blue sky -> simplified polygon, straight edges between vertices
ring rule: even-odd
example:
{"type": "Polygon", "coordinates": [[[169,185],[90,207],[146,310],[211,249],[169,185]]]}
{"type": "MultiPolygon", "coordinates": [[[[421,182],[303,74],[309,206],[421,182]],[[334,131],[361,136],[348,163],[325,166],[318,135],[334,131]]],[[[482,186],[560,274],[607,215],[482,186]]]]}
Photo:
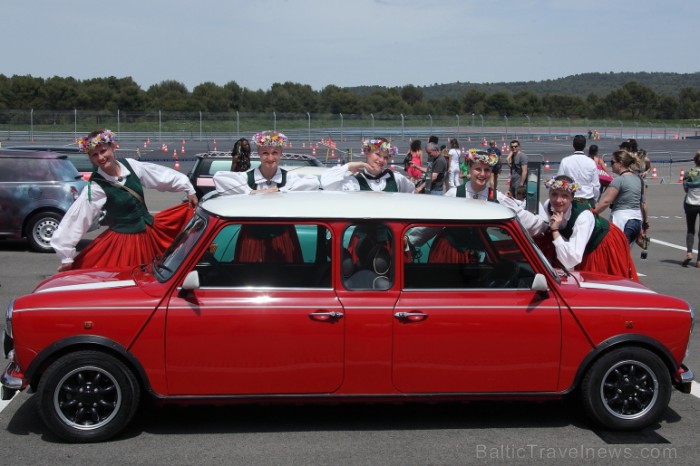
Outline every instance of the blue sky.
{"type": "Polygon", "coordinates": [[[310,85],[315,91],[332,84],[342,87],[365,85],[397,86],[460,82],[484,83],[491,82],[539,81],[590,72],[669,72],[688,73],[700,71],[696,22],[700,14],[700,3],[686,0],[586,0],[344,0],[122,0],[108,3],[82,0],[29,0],[4,2],[0,32],[0,74],[41,77],[70,76],[81,80],[98,77],[131,77],[144,89],[167,79],[184,83],[189,90],[206,81],[222,85],[232,80],[251,90],[268,90],[273,83],[293,82],[310,85]]]}

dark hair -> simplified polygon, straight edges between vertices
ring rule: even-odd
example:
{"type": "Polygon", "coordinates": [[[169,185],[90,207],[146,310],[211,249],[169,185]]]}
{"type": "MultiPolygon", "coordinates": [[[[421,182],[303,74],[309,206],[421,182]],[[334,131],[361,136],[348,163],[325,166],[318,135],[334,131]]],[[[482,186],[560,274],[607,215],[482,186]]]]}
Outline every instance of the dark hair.
{"type": "Polygon", "coordinates": [[[438,136],[433,135],[429,136],[428,142],[430,143],[433,143],[437,145],[439,140],[438,136]]]}
{"type": "Polygon", "coordinates": [[[693,160],[696,165],[700,165],[700,150],[697,150],[693,160]]]}
{"type": "Polygon", "coordinates": [[[632,152],[638,152],[638,145],[636,139],[631,138],[624,141],[620,144],[619,149],[623,149],[632,152]]]}
{"type": "Polygon", "coordinates": [[[594,156],[598,154],[599,149],[597,145],[593,144],[594,145],[589,146],[589,154],[590,156],[594,156]]]}
{"type": "Polygon", "coordinates": [[[459,144],[457,139],[455,138],[451,138],[449,141],[451,148],[459,148],[459,144]]]}
{"type": "Polygon", "coordinates": [[[240,138],[235,142],[231,153],[232,159],[231,171],[236,172],[242,172],[246,171],[250,169],[250,146],[249,141],[245,138],[240,138]],[[248,148],[246,149],[243,148],[243,142],[248,142],[248,148]]]}
{"type": "Polygon", "coordinates": [[[421,150],[421,140],[413,140],[410,145],[410,150],[412,151],[416,151],[421,150]]]}
{"type": "Polygon", "coordinates": [[[586,140],[585,136],[581,135],[575,135],[573,139],[573,147],[575,151],[583,151],[586,145],[586,140]]]}

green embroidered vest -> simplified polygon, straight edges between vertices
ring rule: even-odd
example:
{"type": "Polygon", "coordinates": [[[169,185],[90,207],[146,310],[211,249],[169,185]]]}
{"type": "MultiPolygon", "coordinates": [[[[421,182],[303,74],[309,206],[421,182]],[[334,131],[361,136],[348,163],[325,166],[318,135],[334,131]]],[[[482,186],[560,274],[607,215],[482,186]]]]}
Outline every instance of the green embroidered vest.
{"type": "MultiPolygon", "coordinates": [[[[257,185],[255,181],[254,172],[256,170],[251,170],[247,172],[247,178],[248,186],[253,190],[257,190],[257,185]]],[[[287,171],[283,169],[280,169],[282,177],[282,180],[280,184],[277,184],[277,188],[284,187],[286,183],[286,179],[287,171]]]]}
{"type": "MultiPolygon", "coordinates": [[[[394,173],[389,169],[389,178],[387,178],[383,192],[398,192],[398,188],[397,184],[395,180],[394,173]]],[[[372,190],[363,174],[359,173],[355,175],[355,176],[360,186],[360,191],[372,191],[372,190]]]]}
{"type": "MultiPolygon", "coordinates": [[[[466,184],[462,184],[457,187],[456,193],[456,197],[462,198],[466,198],[466,184]]],[[[494,189],[490,187],[488,189],[487,201],[492,202],[499,203],[494,189]]]]}
{"type": "MultiPolygon", "coordinates": [[[[609,230],[609,223],[606,219],[594,214],[595,220],[594,229],[585,249],[585,253],[588,253],[595,249],[602,241],[609,230]]],[[[578,201],[572,201],[572,209],[571,216],[567,223],[567,225],[564,229],[560,229],[560,233],[564,238],[569,239],[573,233],[573,227],[578,216],[582,213],[590,209],[589,205],[586,203],[578,201]]]]}
{"type": "MultiPolygon", "coordinates": [[[[105,209],[107,213],[105,218],[109,228],[120,233],[138,233],[146,230],[146,225],[153,225],[153,216],[149,213],[145,203],[137,199],[130,193],[124,189],[109,182],[95,170],[92,174],[89,183],[96,182],[104,191],[106,195],[105,209]]],[[[125,159],[120,161],[132,173],[126,177],[125,185],[144,198],[143,186],[131,167],[125,159]]]]}

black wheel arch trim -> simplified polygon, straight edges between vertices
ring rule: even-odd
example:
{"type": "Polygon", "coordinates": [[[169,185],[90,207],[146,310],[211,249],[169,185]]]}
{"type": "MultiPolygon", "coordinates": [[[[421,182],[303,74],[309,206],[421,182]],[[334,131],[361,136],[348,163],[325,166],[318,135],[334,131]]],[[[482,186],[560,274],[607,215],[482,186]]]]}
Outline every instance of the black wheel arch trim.
{"type": "Polygon", "coordinates": [[[589,367],[603,354],[615,348],[622,346],[635,346],[649,349],[661,357],[663,362],[669,370],[672,380],[674,374],[680,367],[675,361],[672,355],[665,346],[657,340],[645,335],[637,334],[625,334],[615,336],[605,340],[601,343],[585,356],[578,368],[573,384],[566,392],[571,392],[577,388],[589,367]]]}
{"type": "Polygon", "coordinates": [[[137,375],[144,389],[148,392],[152,392],[151,386],[145,370],[139,361],[122,345],[110,339],[101,336],[93,335],[76,335],[55,342],[48,346],[37,355],[30,364],[25,373],[27,379],[32,387],[36,387],[38,383],[38,379],[43,373],[49,362],[51,362],[64,355],[74,351],[90,349],[97,350],[102,350],[123,360],[132,368],[136,371],[137,375]]]}

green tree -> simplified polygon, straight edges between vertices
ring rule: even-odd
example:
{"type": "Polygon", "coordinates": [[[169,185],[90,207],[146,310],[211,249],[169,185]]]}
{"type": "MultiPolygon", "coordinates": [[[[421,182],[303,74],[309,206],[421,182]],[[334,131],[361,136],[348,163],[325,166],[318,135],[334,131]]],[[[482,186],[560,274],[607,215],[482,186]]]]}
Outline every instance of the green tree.
{"type": "Polygon", "coordinates": [[[189,100],[189,92],[184,84],[173,80],[169,80],[150,86],[147,92],[149,108],[153,110],[176,111],[192,111],[189,100]]]}
{"type": "MultiPolygon", "coordinates": [[[[228,98],[228,93],[224,88],[212,82],[205,82],[195,87],[192,92],[191,99],[192,105],[196,106],[198,111],[214,112],[221,113],[229,111],[228,98]]],[[[191,106],[189,110],[195,110],[191,106]]]]}

